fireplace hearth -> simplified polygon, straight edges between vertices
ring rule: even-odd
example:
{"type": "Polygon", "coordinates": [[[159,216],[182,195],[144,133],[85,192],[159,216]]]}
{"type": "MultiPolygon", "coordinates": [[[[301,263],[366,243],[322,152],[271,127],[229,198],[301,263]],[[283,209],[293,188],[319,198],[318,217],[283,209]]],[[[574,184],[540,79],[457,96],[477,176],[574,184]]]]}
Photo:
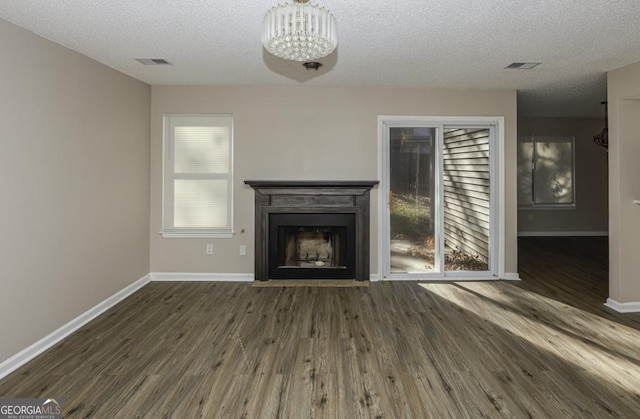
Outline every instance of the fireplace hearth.
{"type": "Polygon", "coordinates": [[[255,279],[260,281],[284,279],[334,279],[369,280],[369,191],[378,181],[267,181],[244,181],[255,190],[255,279]]]}

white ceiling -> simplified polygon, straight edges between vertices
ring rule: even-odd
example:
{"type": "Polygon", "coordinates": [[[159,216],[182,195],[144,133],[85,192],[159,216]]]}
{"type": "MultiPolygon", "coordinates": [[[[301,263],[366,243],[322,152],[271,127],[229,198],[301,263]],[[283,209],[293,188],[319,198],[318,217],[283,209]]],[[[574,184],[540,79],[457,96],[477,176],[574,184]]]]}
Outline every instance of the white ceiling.
{"type": "Polygon", "coordinates": [[[275,58],[262,49],[261,28],[264,15],[278,0],[17,0],[0,0],[0,17],[142,81],[155,85],[302,85],[327,86],[395,86],[440,88],[518,89],[519,115],[534,116],[603,116],[602,100],[606,99],[606,71],[640,61],[640,0],[350,0],[319,0],[337,19],[339,42],[336,52],[320,60],[325,65],[317,72],[307,71],[300,64],[275,58]],[[170,66],[142,66],[134,58],[163,58],[174,64],[170,66]],[[508,70],[503,68],[513,62],[542,62],[534,70],[508,70]]]}

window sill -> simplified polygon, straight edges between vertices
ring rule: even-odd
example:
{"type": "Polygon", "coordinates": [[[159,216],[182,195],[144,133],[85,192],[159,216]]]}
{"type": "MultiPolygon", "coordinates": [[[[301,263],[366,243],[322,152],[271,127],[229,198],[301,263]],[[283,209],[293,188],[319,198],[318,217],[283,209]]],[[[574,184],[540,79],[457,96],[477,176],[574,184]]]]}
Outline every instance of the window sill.
{"type": "Polygon", "coordinates": [[[158,233],[164,238],[199,238],[206,239],[210,238],[219,239],[226,239],[233,238],[234,232],[214,233],[201,233],[189,232],[191,233],[183,232],[162,232],[162,231],[158,233]]]}

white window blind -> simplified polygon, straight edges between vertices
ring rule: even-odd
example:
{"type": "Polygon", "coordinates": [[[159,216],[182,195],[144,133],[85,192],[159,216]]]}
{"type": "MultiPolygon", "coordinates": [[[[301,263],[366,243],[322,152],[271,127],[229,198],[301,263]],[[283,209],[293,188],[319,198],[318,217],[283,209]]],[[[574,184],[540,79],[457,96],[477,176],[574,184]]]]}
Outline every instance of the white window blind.
{"type": "Polygon", "coordinates": [[[187,236],[226,237],[232,234],[233,119],[231,115],[164,115],[163,215],[162,233],[166,236],[187,236]]]}
{"type": "Polygon", "coordinates": [[[575,204],[574,183],[574,137],[546,137],[533,136],[518,138],[518,205],[534,207],[568,207],[573,208],[575,204]]]}

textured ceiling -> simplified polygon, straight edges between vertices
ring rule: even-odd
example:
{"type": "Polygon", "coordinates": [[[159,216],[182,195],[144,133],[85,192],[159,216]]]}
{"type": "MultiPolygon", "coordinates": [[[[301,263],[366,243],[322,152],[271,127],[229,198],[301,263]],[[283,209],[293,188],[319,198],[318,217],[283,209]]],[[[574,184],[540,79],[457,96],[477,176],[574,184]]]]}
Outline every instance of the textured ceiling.
{"type": "Polygon", "coordinates": [[[303,85],[326,86],[395,86],[436,88],[518,89],[519,115],[536,116],[604,116],[600,102],[606,98],[606,71],[640,61],[640,0],[406,0],[402,1],[366,0],[320,0],[337,18],[339,42],[337,50],[320,61],[325,65],[317,72],[306,71],[301,65],[273,57],[261,48],[261,29],[263,16],[278,0],[105,0],[0,0],[0,17],[151,85],[303,85]],[[163,58],[174,64],[170,66],[142,66],[134,58],[163,58]],[[503,68],[513,62],[542,62],[531,70],[508,70],[503,68]]]}

